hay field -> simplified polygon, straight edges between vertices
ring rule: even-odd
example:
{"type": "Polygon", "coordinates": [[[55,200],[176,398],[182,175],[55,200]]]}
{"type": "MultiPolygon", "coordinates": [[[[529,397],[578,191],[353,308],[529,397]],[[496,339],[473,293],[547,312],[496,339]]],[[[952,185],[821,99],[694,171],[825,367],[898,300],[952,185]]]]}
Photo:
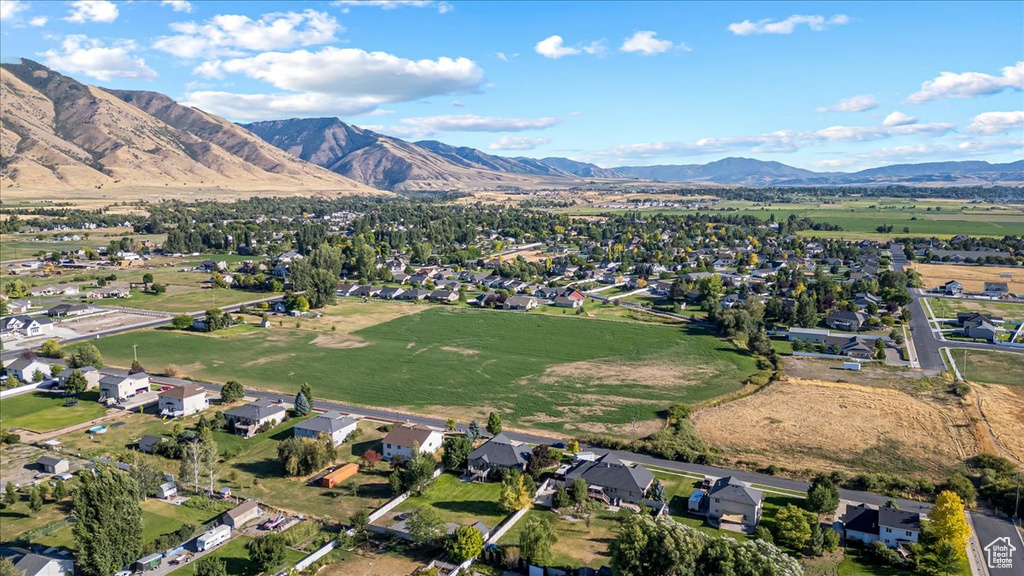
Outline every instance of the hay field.
{"type": "Polygon", "coordinates": [[[1024,466],[1024,387],[1012,387],[993,385],[974,385],[973,390],[978,397],[982,415],[1003,455],[1015,460],[1019,464],[1024,466]]]}
{"type": "Polygon", "coordinates": [[[911,262],[911,267],[920,273],[926,289],[942,285],[951,280],[957,280],[963,284],[965,291],[972,292],[982,292],[984,282],[1007,282],[1010,292],[1024,293],[1024,269],[1008,267],[988,266],[968,266],[945,264],[924,264],[911,262]],[[1002,272],[1011,274],[1012,278],[999,277],[1002,272]]]}
{"type": "Polygon", "coordinates": [[[883,472],[926,476],[939,480],[966,458],[978,453],[977,443],[970,431],[968,417],[956,401],[937,401],[929,396],[917,396],[892,389],[791,378],[744,399],[696,412],[692,419],[700,438],[720,448],[731,457],[761,465],[780,464],[792,469],[840,469],[852,472],[883,472]]]}

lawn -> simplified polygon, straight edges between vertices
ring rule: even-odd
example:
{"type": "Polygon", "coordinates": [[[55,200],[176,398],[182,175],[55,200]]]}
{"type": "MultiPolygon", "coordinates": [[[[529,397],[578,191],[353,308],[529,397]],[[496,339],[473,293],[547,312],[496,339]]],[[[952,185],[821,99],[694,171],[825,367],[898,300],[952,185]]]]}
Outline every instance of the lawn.
{"type": "Polygon", "coordinates": [[[108,411],[97,402],[99,392],[89,392],[82,394],[78,403],[73,406],[65,406],[66,399],[59,395],[42,392],[35,392],[7,398],[0,403],[0,425],[4,428],[22,428],[38,432],[46,432],[85,422],[102,416],[108,411]]]}
{"type": "Polygon", "coordinates": [[[964,360],[964,349],[955,349],[950,350],[964,378],[972,382],[1010,386],[1024,386],[1024,354],[1009,352],[970,350],[966,352],[966,364],[964,360]]]}
{"type": "Polygon", "coordinates": [[[628,435],[631,420],[654,421],[665,407],[678,402],[696,403],[735,391],[756,369],[755,360],[734,346],[695,327],[643,323],[430,306],[418,313],[409,314],[349,333],[300,329],[289,323],[228,338],[164,330],[147,330],[95,340],[109,364],[130,365],[132,345],[137,343],[140,362],[145,366],[179,365],[185,375],[214,381],[241,380],[244,384],[294,394],[302,382],[311,382],[320,397],[364,405],[395,407],[463,419],[484,418],[490,410],[499,410],[508,424],[568,433],[581,431],[628,435]]]}
{"type": "MultiPolygon", "coordinates": [[[[210,554],[225,561],[227,574],[234,576],[256,576],[260,573],[249,560],[248,552],[246,546],[253,538],[246,536],[237,536],[210,554]]],[[[279,568],[293,565],[306,556],[304,553],[288,548],[286,552],[285,561],[279,568]]],[[[195,562],[193,561],[175,570],[171,574],[178,576],[192,576],[195,572],[195,562]]],[[[277,571],[272,569],[266,573],[274,573],[277,571]]]]}
{"type": "Polygon", "coordinates": [[[531,510],[507,533],[499,540],[499,544],[516,546],[521,531],[529,517],[538,517],[545,518],[552,522],[559,540],[552,546],[552,558],[546,563],[551,566],[588,567],[598,568],[610,562],[609,544],[616,538],[618,526],[624,512],[614,512],[603,510],[593,516],[589,527],[582,521],[572,521],[546,508],[536,508],[531,510]]]}
{"type": "Polygon", "coordinates": [[[414,511],[421,507],[428,506],[435,509],[445,521],[463,525],[473,524],[479,520],[492,529],[508,516],[500,510],[497,503],[500,491],[500,483],[495,482],[481,483],[464,482],[454,474],[444,473],[439,476],[431,487],[420,496],[412,496],[397,507],[391,516],[414,511]]]}
{"type": "Polygon", "coordinates": [[[1024,303],[1001,302],[995,301],[990,302],[984,301],[943,298],[927,298],[928,302],[936,318],[956,318],[958,312],[976,312],[1003,319],[1008,322],[1017,322],[1024,321],[1024,303]]]}

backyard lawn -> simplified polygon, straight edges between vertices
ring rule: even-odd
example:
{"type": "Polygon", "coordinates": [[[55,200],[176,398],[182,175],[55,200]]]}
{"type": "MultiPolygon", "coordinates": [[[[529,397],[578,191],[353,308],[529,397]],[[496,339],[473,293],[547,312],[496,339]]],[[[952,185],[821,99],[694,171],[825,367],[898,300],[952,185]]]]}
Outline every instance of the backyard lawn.
{"type": "Polygon", "coordinates": [[[471,524],[480,521],[492,529],[508,516],[500,510],[497,503],[500,491],[500,483],[495,482],[481,483],[464,482],[454,474],[444,473],[439,476],[431,487],[421,495],[411,497],[394,509],[393,515],[414,511],[421,507],[428,506],[435,509],[445,521],[463,525],[471,524]]]}
{"type": "Polygon", "coordinates": [[[656,422],[659,412],[676,402],[696,403],[735,391],[756,369],[754,359],[725,341],[691,327],[505,312],[390,304],[395,307],[423,310],[350,332],[329,332],[295,327],[290,319],[267,330],[252,331],[225,338],[186,332],[147,330],[95,340],[108,362],[117,365],[131,364],[132,344],[138,344],[139,361],[145,366],[176,364],[189,376],[216,381],[236,379],[244,384],[294,394],[302,382],[315,383],[319,396],[369,406],[396,407],[460,419],[485,418],[489,411],[498,409],[509,424],[573,434],[580,431],[628,435],[628,422],[656,422]],[[584,415],[577,408],[583,404],[589,407],[584,415]]]}
{"type": "Polygon", "coordinates": [[[35,392],[4,399],[0,404],[0,425],[4,428],[22,428],[38,432],[50,431],[85,422],[102,416],[108,411],[97,402],[99,392],[88,392],[81,395],[78,403],[73,406],[65,406],[66,399],[57,394],[42,392],[35,392]]]}
{"type": "MultiPolygon", "coordinates": [[[[247,536],[237,536],[210,554],[225,561],[227,574],[234,576],[257,576],[260,572],[249,560],[248,551],[245,546],[253,539],[247,536]]],[[[287,548],[284,563],[277,568],[294,565],[306,555],[301,552],[287,548]]],[[[176,576],[191,576],[195,574],[196,562],[192,561],[170,573],[176,576]]],[[[273,573],[277,570],[272,569],[266,573],[273,573]]]]}
{"type": "Polygon", "coordinates": [[[517,546],[520,532],[530,516],[546,518],[553,523],[558,540],[552,547],[552,557],[546,564],[553,566],[587,567],[598,568],[609,563],[610,559],[609,545],[616,537],[619,523],[624,512],[614,512],[603,510],[593,516],[589,528],[583,520],[570,520],[546,508],[534,508],[499,540],[499,544],[517,546]]]}

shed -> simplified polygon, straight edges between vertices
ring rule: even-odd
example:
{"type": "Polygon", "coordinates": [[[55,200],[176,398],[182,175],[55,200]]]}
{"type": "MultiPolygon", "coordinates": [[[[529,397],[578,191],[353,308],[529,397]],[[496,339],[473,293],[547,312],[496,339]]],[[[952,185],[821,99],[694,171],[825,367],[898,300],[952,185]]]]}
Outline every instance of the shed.
{"type": "Polygon", "coordinates": [[[49,474],[58,474],[68,472],[70,467],[70,463],[68,460],[59,458],[52,456],[42,456],[36,462],[42,467],[43,471],[49,474]]]}
{"type": "Polygon", "coordinates": [[[355,463],[348,463],[325,475],[321,479],[321,485],[326,488],[332,488],[336,485],[354,476],[359,471],[359,465],[355,463]]]}
{"type": "Polygon", "coordinates": [[[160,485],[156,493],[156,497],[163,499],[171,498],[177,495],[177,488],[175,482],[167,482],[160,485]]]}
{"type": "Polygon", "coordinates": [[[223,518],[224,524],[236,529],[242,526],[248,522],[257,518],[263,513],[257,500],[248,500],[228,512],[224,513],[223,518]]]}

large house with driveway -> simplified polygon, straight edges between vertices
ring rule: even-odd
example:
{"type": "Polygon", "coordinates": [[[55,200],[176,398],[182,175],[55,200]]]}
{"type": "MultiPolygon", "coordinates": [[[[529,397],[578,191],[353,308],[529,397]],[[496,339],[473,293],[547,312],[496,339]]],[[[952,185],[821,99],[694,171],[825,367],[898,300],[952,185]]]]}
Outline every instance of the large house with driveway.
{"type": "Polygon", "coordinates": [[[727,476],[719,479],[714,482],[708,491],[708,515],[709,519],[720,524],[727,523],[739,525],[746,531],[753,531],[761,519],[763,501],[764,497],[762,492],[731,476],[727,476]]]}
{"type": "Polygon", "coordinates": [[[292,427],[296,438],[309,438],[314,439],[323,434],[331,438],[335,446],[342,444],[357,427],[358,420],[343,415],[336,411],[329,411],[304,421],[292,427]]]}
{"type": "Polygon", "coordinates": [[[648,490],[654,481],[654,474],[638,464],[627,465],[610,453],[592,461],[580,461],[564,475],[567,481],[571,482],[580,477],[588,484],[588,495],[611,505],[619,505],[623,503],[638,505],[644,501],[648,490]]]}
{"type": "Polygon", "coordinates": [[[120,401],[129,398],[148,392],[150,389],[150,379],[149,375],[143,372],[132,374],[124,376],[109,375],[101,378],[99,382],[100,394],[99,402],[105,402],[112,400],[120,401]]]}
{"type": "Polygon", "coordinates": [[[11,316],[0,319],[0,339],[5,340],[13,339],[19,337],[29,337],[40,336],[50,332],[53,328],[53,323],[48,318],[42,317],[32,317],[22,314],[11,316]]]}
{"type": "Polygon", "coordinates": [[[178,386],[172,386],[158,394],[160,415],[174,417],[184,417],[201,412],[209,407],[209,401],[206,396],[206,389],[193,384],[185,384],[178,386]]]}
{"type": "Polygon", "coordinates": [[[420,453],[433,454],[439,450],[443,441],[443,434],[439,431],[422,425],[408,426],[395,425],[383,440],[383,449],[382,456],[384,460],[391,461],[396,455],[410,460],[413,456],[414,445],[418,447],[420,453]]]}
{"type": "Polygon", "coordinates": [[[234,432],[249,438],[263,429],[275,426],[285,420],[288,411],[283,404],[264,399],[261,399],[249,404],[237,407],[224,412],[228,425],[233,428],[234,432]]]}
{"type": "Polygon", "coordinates": [[[922,528],[920,513],[901,511],[887,506],[876,509],[865,504],[860,505],[848,507],[841,518],[844,534],[847,541],[856,540],[868,546],[876,541],[880,541],[890,548],[896,548],[903,544],[917,542],[920,536],[922,528]]]}
{"type": "Polygon", "coordinates": [[[525,468],[526,460],[523,455],[524,448],[521,444],[512,442],[505,434],[498,434],[472,451],[469,455],[467,461],[467,470],[473,478],[484,479],[501,470],[510,470],[515,469],[521,471],[525,468]]]}

